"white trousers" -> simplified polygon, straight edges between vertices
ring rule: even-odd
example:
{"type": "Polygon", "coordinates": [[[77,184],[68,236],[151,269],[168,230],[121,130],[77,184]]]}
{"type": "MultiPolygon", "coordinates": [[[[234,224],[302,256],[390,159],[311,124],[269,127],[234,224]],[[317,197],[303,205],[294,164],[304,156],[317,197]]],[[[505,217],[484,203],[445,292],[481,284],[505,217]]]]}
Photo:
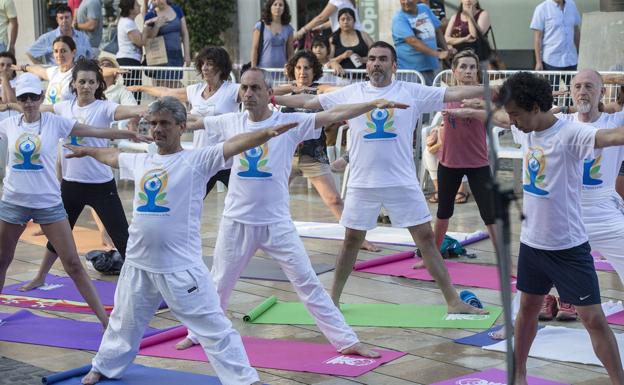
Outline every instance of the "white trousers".
{"type": "Polygon", "coordinates": [[[133,267],[126,263],[122,269],[115,294],[115,305],[98,351],[92,362],[93,369],[109,378],[120,378],[133,361],[139,349],[139,345],[146,326],[164,298],[173,314],[196,335],[220,380],[225,385],[249,385],[259,380],[258,374],[250,365],[241,338],[221,309],[213,281],[207,268],[203,266],[175,273],[157,274],[133,267]]]}
{"type": "MultiPolygon", "coordinates": [[[[240,275],[259,248],[277,261],[292,284],[299,297],[315,320],[316,324],[332,345],[339,351],[347,348],[359,342],[355,332],[347,324],[342,314],[333,302],[321,283],[313,269],[308,255],[294,225],[290,220],[267,225],[253,225],[245,224],[223,217],[221,221],[215,248],[213,267],[211,271],[223,309],[227,308],[230,296],[240,275]]],[[[190,332],[188,338],[197,343],[196,335],[190,332]]]]}
{"type": "Polygon", "coordinates": [[[582,206],[583,214],[583,219],[589,239],[592,250],[598,251],[609,261],[616,271],[621,280],[624,284],[624,249],[622,246],[622,240],[624,240],[624,202],[620,196],[614,191],[612,195],[599,200],[591,204],[588,202],[582,206]]]}

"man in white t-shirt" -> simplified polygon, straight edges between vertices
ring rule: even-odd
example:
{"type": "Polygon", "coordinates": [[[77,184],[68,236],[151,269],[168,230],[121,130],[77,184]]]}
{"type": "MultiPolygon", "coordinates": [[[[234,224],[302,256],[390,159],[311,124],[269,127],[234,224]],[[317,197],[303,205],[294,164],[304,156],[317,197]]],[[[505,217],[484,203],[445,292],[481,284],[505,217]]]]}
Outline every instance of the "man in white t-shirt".
{"type": "Polygon", "coordinates": [[[432,218],[417,179],[413,156],[413,132],[421,114],[444,109],[444,103],[483,95],[483,87],[429,87],[413,83],[391,80],[397,68],[395,49],[390,44],[379,41],[370,46],[366,70],[371,81],[349,85],[337,91],[317,96],[301,94],[297,95],[276,97],[277,103],[291,107],[302,107],[310,109],[326,109],[337,105],[387,97],[407,102],[411,107],[405,110],[378,108],[367,114],[349,120],[350,150],[350,172],[344,210],[340,222],[346,229],[344,244],[337,262],[332,293],[333,302],[338,305],[341,294],[352,269],[367,231],[375,228],[377,216],[382,206],[387,210],[393,226],[408,228],[423,257],[426,266],[442,291],[448,306],[449,313],[486,313],[481,309],[475,308],[461,301],[450,281],[450,277],[435,242],[430,223],[432,218]]]}
{"type": "Polygon", "coordinates": [[[151,132],[158,149],[157,154],[139,154],[121,153],[116,149],[66,145],[73,153],[70,157],[90,156],[103,163],[119,169],[121,178],[133,180],[135,186],[133,218],[129,231],[128,249],[115,294],[115,306],[98,352],[92,361],[92,369],[82,380],[82,384],[94,384],[104,376],[108,378],[120,378],[132,362],[137,353],[144,330],[163,298],[175,316],[196,334],[223,385],[239,385],[260,384],[258,374],[250,366],[241,338],[223,312],[211,277],[202,259],[201,238],[199,233],[205,186],[209,178],[219,170],[228,167],[234,155],[256,147],[287,131],[297,124],[280,124],[260,130],[235,136],[223,143],[191,151],[182,150],[180,138],[186,127],[186,108],[174,97],[166,97],[151,104],[148,109],[151,132]]]}
{"type": "Polygon", "coordinates": [[[501,89],[500,98],[509,117],[515,141],[521,143],[524,156],[523,169],[523,208],[525,216],[521,229],[517,279],[517,289],[521,292],[520,307],[515,324],[515,335],[516,385],[527,385],[526,366],[529,351],[537,331],[538,317],[544,298],[554,285],[563,301],[574,304],[590,336],[595,353],[606,369],[613,384],[624,384],[624,374],[615,337],[608,324],[601,307],[600,290],[586,231],[583,222],[581,199],[584,160],[594,158],[596,149],[624,145],[624,127],[597,130],[587,125],[558,119],[550,111],[553,100],[550,84],[544,79],[522,71],[507,79],[501,89]]]}
{"type": "MultiPolygon", "coordinates": [[[[271,81],[263,70],[252,67],[241,76],[240,95],[246,112],[225,114],[218,116],[208,116],[191,127],[197,129],[205,128],[207,143],[217,143],[243,132],[253,132],[278,124],[296,122],[299,127],[260,146],[235,156],[215,249],[212,271],[223,309],[227,308],[230,295],[240,275],[258,249],[263,250],[278,262],[321,331],[336,349],[343,354],[357,354],[369,357],[379,357],[378,353],[360,343],[355,333],[346,323],[342,314],[332,302],[313,269],[309,258],[290,216],[288,182],[294,150],[300,142],[319,137],[323,126],[364,114],[376,108],[404,108],[408,106],[380,99],[342,106],[331,110],[317,113],[284,113],[271,111],[268,106],[272,96],[271,81]]],[[[178,344],[179,349],[189,347],[195,340],[191,332],[187,339],[178,344]]]]}

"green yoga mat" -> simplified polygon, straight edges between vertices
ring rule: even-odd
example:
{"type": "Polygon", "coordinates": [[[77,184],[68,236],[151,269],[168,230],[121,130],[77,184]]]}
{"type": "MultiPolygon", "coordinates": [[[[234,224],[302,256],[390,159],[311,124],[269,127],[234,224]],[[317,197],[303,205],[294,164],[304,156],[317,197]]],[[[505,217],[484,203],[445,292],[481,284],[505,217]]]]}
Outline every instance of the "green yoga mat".
{"type": "MultiPolygon", "coordinates": [[[[442,305],[388,304],[342,304],[341,310],[348,324],[352,326],[430,328],[487,329],[491,327],[502,312],[502,307],[485,307],[491,314],[483,315],[447,314],[447,307],[442,305]]],[[[315,325],[314,321],[302,303],[279,302],[276,297],[272,296],[250,311],[243,318],[245,322],[259,324],[315,325]]]]}

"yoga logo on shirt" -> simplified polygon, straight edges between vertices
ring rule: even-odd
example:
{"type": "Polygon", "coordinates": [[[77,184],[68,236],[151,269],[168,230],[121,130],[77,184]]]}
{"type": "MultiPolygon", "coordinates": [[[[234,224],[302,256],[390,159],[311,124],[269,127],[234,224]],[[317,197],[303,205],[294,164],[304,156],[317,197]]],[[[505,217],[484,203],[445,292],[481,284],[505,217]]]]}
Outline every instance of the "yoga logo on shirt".
{"type": "MultiPolygon", "coordinates": [[[[84,143],[84,137],[73,136],[69,136],[66,141],[66,143],[71,145],[78,146],[82,146],[84,143]]],[[[76,116],[75,118],[78,123],[85,124],[86,120],[84,117],[80,116],[76,116]]]]}
{"type": "Polygon", "coordinates": [[[602,155],[600,155],[594,159],[589,158],[584,160],[583,171],[583,185],[590,186],[594,186],[599,185],[603,183],[602,179],[598,179],[603,175],[600,172],[601,165],[602,155]]]}
{"type": "Polygon", "coordinates": [[[398,135],[389,131],[394,131],[393,125],[394,121],[393,122],[394,109],[375,109],[365,114],[368,119],[366,123],[367,128],[366,130],[369,134],[364,135],[364,139],[383,139],[394,138],[398,135]]]}
{"type": "Polygon", "coordinates": [[[269,147],[267,143],[248,150],[240,154],[240,162],[239,171],[236,175],[247,178],[266,178],[272,176],[272,173],[268,172],[268,168],[266,166],[268,162],[269,147]]]}
{"type": "Polygon", "coordinates": [[[524,179],[529,182],[523,185],[523,190],[536,195],[544,196],[549,194],[549,192],[543,189],[547,185],[544,181],[546,177],[544,173],[546,165],[546,158],[543,149],[540,147],[529,147],[529,148],[525,156],[525,170],[524,179]]]}
{"type": "Polygon", "coordinates": [[[50,104],[54,104],[61,101],[61,85],[60,83],[50,84],[46,93],[46,102],[50,104]]]}
{"type": "Polygon", "coordinates": [[[153,169],[146,172],[142,178],[140,184],[141,191],[138,192],[139,203],[142,205],[136,208],[138,212],[143,212],[160,213],[169,212],[170,208],[163,206],[168,203],[165,199],[167,195],[167,189],[168,175],[166,171],[162,169],[153,169]]]}
{"type": "Polygon", "coordinates": [[[40,160],[40,154],[41,142],[39,136],[35,134],[25,133],[19,136],[15,144],[15,150],[14,155],[19,163],[15,163],[12,167],[17,170],[40,170],[44,168],[40,160]]]}

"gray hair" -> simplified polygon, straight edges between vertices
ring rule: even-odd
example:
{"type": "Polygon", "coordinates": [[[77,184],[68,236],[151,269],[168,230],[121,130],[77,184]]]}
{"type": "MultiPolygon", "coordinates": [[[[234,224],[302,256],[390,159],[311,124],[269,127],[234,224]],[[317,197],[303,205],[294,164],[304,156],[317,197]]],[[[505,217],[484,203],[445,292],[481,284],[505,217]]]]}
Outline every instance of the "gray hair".
{"type": "Polygon", "coordinates": [[[241,74],[241,78],[244,73],[251,72],[259,72],[261,73],[264,80],[265,86],[266,84],[267,89],[272,89],[273,79],[270,73],[263,69],[258,67],[251,67],[241,74]]]}
{"type": "Polygon", "coordinates": [[[168,112],[166,111],[170,112],[173,118],[177,124],[184,123],[187,121],[187,112],[184,104],[174,97],[167,96],[156,100],[149,104],[147,111],[149,115],[150,114],[168,112]]]}

